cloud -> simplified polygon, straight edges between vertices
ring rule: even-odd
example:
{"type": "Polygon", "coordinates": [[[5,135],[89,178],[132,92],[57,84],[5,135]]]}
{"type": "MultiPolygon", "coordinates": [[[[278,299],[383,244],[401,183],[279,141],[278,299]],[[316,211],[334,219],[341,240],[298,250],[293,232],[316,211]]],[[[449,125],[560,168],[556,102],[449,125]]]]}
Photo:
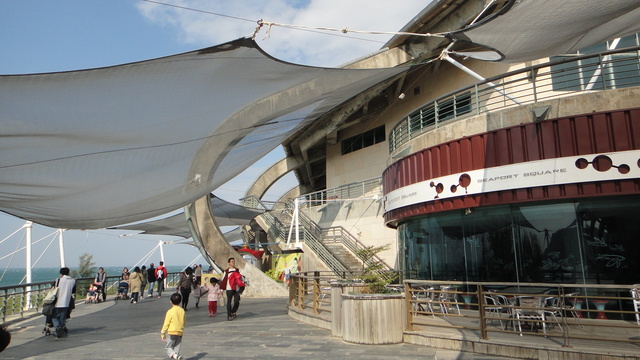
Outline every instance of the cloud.
{"type": "MultiPolygon", "coordinates": [[[[182,8],[145,2],[141,3],[138,8],[145,18],[158,25],[176,27],[178,40],[186,44],[202,47],[215,45],[253,34],[259,20],[283,24],[290,24],[314,27],[347,28],[351,30],[384,31],[390,32],[399,30],[426,6],[425,2],[410,0],[396,0],[392,2],[384,0],[319,0],[299,1],[285,0],[253,1],[243,0],[227,1],[189,0],[160,0],[182,8]],[[194,9],[198,11],[187,10],[183,8],[194,9]]],[[[263,27],[255,38],[263,49],[273,56],[282,60],[302,64],[320,66],[336,66],[378,50],[393,35],[376,35],[320,31],[311,29],[291,29],[274,26],[266,39],[267,28],[263,27]]]]}

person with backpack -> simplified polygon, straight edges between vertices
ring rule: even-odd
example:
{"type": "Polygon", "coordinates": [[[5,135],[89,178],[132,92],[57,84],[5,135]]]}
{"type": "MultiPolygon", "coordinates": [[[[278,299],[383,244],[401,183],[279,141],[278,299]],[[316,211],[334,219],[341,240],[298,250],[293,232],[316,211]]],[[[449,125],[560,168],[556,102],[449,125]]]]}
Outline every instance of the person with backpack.
{"type": "Polygon", "coordinates": [[[157,266],[155,273],[156,275],[156,280],[158,284],[157,289],[158,294],[158,298],[161,298],[162,291],[164,291],[164,279],[166,279],[167,275],[167,270],[165,266],[164,268],[164,262],[160,260],[158,268],[157,266]]]}

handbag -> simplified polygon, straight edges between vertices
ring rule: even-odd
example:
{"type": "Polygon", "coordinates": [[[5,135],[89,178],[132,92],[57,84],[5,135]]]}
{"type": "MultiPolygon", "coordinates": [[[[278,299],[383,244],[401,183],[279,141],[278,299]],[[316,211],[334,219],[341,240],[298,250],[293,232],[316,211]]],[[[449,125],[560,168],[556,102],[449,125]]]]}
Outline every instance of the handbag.
{"type": "Polygon", "coordinates": [[[43,304],[52,304],[56,302],[57,298],[57,293],[58,289],[55,285],[53,286],[52,286],[47,294],[43,300],[43,304]]]}
{"type": "Polygon", "coordinates": [[[55,305],[52,303],[48,303],[50,304],[44,304],[42,310],[42,315],[48,316],[52,316],[54,311],[55,305]]]}

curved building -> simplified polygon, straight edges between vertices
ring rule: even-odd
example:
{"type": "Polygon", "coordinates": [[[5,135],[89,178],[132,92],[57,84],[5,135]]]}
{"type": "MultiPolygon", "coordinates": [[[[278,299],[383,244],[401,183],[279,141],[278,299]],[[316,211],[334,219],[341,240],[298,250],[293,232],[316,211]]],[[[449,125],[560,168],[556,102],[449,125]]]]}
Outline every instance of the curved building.
{"type": "MultiPolygon", "coordinates": [[[[579,7],[576,1],[556,10],[532,1],[432,3],[401,31],[434,34],[447,32],[445,39],[398,35],[387,43],[388,50],[351,66],[362,66],[383,60],[416,65],[398,81],[373,93],[353,111],[334,111],[284,143],[289,156],[299,159],[315,159],[295,171],[303,188],[319,191],[305,196],[305,200],[343,200],[340,206],[330,202],[312,203],[306,213],[324,228],[342,226],[370,245],[394,245],[380,256],[407,278],[445,280],[632,284],[640,282],[640,247],[637,240],[640,224],[636,219],[640,211],[640,43],[635,26],[628,23],[609,33],[597,33],[602,29],[586,18],[569,30],[569,22],[579,7]],[[334,190],[369,182],[380,177],[382,200],[357,201],[332,195],[334,190]],[[560,36],[549,36],[556,29],[566,29],[560,36]],[[539,28],[544,17],[549,28],[539,28]],[[341,122],[330,122],[341,115],[341,122]]],[[[617,23],[636,11],[637,4],[614,2],[610,20],[617,23]]]]}

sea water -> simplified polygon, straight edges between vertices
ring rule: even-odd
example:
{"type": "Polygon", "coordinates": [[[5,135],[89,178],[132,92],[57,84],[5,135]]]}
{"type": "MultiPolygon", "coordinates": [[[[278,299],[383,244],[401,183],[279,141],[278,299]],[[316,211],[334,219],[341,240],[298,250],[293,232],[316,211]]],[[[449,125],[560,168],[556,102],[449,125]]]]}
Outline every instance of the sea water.
{"type": "MultiPolygon", "coordinates": [[[[26,283],[26,268],[8,268],[0,270],[0,287],[22,284],[26,283]]],[[[32,283],[51,281],[59,278],[59,272],[60,268],[32,268],[32,283]]],[[[104,267],[107,276],[118,276],[121,274],[124,267],[104,267]]],[[[184,266],[167,266],[168,273],[179,272],[186,267],[184,266]]],[[[95,267],[94,276],[97,271],[98,267],[95,267]]],[[[72,271],[78,269],[70,268],[72,271]]],[[[130,272],[133,269],[129,268],[130,272]]]]}

